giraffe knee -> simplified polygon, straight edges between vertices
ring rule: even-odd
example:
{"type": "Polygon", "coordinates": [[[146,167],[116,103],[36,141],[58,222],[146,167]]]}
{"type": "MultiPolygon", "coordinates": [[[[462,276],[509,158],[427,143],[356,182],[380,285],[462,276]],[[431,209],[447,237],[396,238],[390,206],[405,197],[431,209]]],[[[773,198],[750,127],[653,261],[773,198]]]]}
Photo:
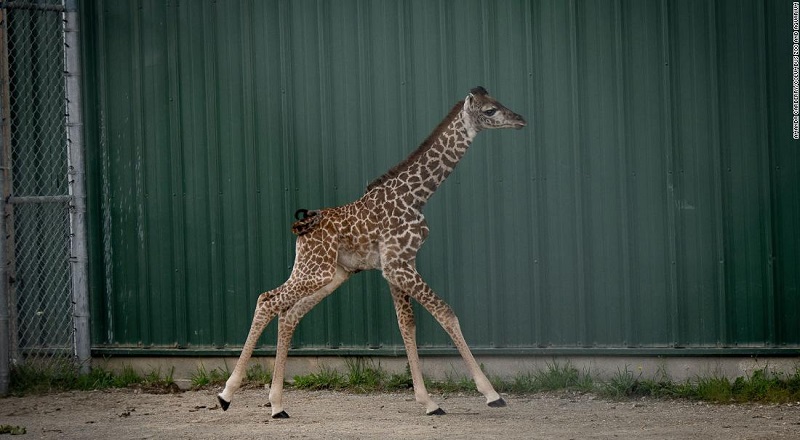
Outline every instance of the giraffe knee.
{"type": "Polygon", "coordinates": [[[411,290],[414,279],[413,274],[409,274],[408,271],[397,267],[388,266],[382,269],[382,274],[389,284],[392,285],[398,286],[404,290],[411,290]]]}
{"type": "Polygon", "coordinates": [[[441,307],[441,315],[445,317],[445,319],[447,319],[451,321],[455,321],[457,323],[458,319],[455,313],[452,309],[448,304],[443,304],[441,307]]]}
{"type": "Polygon", "coordinates": [[[411,315],[407,314],[398,314],[397,316],[399,325],[402,331],[406,329],[411,329],[416,327],[415,318],[412,313],[411,315]]]}
{"type": "Polygon", "coordinates": [[[282,289],[281,288],[277,288],[260,294],[257,300],[257,303],[259,306],[269,301],[269,300],[274,298],[280,293],[282,289]]]}
{"type": "Polygon", "coordinates": [[[445,328],[449,328],[454,329],[459,328],[459,321],[457,316],[450,306],[446,303],[442,303],[435,308],[432,313],[442,324],[445,328]]]}

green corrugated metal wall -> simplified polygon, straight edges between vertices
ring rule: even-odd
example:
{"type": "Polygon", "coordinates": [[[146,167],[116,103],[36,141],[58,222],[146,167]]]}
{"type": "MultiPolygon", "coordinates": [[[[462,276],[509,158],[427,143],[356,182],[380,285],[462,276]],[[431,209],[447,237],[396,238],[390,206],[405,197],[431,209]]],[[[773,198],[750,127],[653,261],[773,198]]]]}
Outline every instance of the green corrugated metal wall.
{"type": "MultiPolygon", "coordinates": [[[[432,233],[419,258],[419,270],[458,313],[468,342],[476,348],[597,347],[798,347],[800,343],[800,174],[800,144],[791,140],[791,65],[790,2],[786,1],[349,1],[87,1],[82,4],[86,59],[93,339],[96,349],[152,347],[217,348],[242,345],[258,294],[283,282],[294,259],[290,220],[294,210],[343,204],[361,196],[366,184],[412,151],[471,87],[481,85],[530,122],[524,131],[481,134],[462,163],[426,209],[432,233]]],[[[401,349],[388,290],[377,272],[357,275],[304,319],[295,337],[296,347],[401,349]]],[[[419,341],[423,347],[447,347],[447,337],[427,315],[419,313],[419,341]]],[[[274,322],[265,334],[264,347],[274,344],[274,322]]]]}

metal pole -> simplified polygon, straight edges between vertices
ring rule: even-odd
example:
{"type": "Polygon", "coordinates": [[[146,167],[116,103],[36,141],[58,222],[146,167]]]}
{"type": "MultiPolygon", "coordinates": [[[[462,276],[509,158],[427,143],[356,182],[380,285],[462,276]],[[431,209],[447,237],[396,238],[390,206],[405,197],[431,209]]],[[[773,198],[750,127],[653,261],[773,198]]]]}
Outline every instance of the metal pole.
{"type": "Polygon", "coordinates": [[[81,83],[79,24],[77,0],[66,0],[64,18],[65,25],[64,32],[65,54],[66,118],[67,142],[70,183],[69,187],[72,198],[70,209],[71,251],[71,264],[73,304],[74,341],[76,360],[81,373],[88,373],[91,365],[91,346],[89,326],[88,267],[85,177],[81,83]]]}
{"type": "Polygon", "coordinates": [[[6,231],[6,223],[7,219],[6,210],[7,204],[6,199],[9,195],[10,187],[8,180],[10,176],[10,119],[8,98],[9,88],[7,38],[7,12],[4,7],[0,12],[0,82],[0,118],[2,122],[0,141],[3,145],[0,149],[0,194],[3,198],[0,208],[0,397],[8,394],[10,379],[10,364],[9,359],[11,339],[9,329],[10,325],[9,310],[11,306],[8,293],[9,285],[6,231]]]}

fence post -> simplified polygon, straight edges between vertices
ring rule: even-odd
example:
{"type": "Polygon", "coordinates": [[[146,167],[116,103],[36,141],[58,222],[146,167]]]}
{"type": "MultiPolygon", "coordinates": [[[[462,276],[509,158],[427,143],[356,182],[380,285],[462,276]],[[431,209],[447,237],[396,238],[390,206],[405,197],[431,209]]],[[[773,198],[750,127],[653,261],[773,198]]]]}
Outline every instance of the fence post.
{"type": "Polygon", "coordinates": [[[70,210],[71,246],[71,262],[73,305],[74,343],[76,360],[82,373],[89,373],[91,358],[91,346],[89,326],[88,267],[85,176],[81,83],[81,70],[78,7],[78,0],[66,0],[64,36],[65,52],[66,123],[69,173],[69,187],[72,203],[70,210]]]}
{"type": "Polygon", "coordinates": [[[11,347],[9,310],[10,306],[8,291],[9,287],[6,229],[7,214],[6,216],[7,200],[10,194],[10,186],[8,181],[10,174],[10,119],[7,37],[7,13],[4,7],[0,12],[0,122],[2,120],[0,142],[0,193],[2,200],[0,204],[0,397],[8,394],[10,379],[10,353],[11,347]]]}

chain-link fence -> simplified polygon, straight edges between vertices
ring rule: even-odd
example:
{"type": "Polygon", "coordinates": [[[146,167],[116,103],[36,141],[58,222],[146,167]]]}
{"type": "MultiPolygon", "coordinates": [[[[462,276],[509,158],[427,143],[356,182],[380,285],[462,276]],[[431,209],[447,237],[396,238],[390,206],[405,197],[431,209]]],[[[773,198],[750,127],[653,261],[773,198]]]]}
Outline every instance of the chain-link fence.
{"type": "Polygon", "coordinates": [[[72,166],[70,162],[70,147],[67,54],[65,7],[60,0],[2,2],[2,78],[3,90],[0,111],[2,115],[3,175],[7,264],[4,284],[8,305],[8,348],[11,366],[22,364],[45,368],[73,365],[76,356],[75,345],[73,266],[72,238],[75,234],[71,215],[75,208],[72,166]]]}

